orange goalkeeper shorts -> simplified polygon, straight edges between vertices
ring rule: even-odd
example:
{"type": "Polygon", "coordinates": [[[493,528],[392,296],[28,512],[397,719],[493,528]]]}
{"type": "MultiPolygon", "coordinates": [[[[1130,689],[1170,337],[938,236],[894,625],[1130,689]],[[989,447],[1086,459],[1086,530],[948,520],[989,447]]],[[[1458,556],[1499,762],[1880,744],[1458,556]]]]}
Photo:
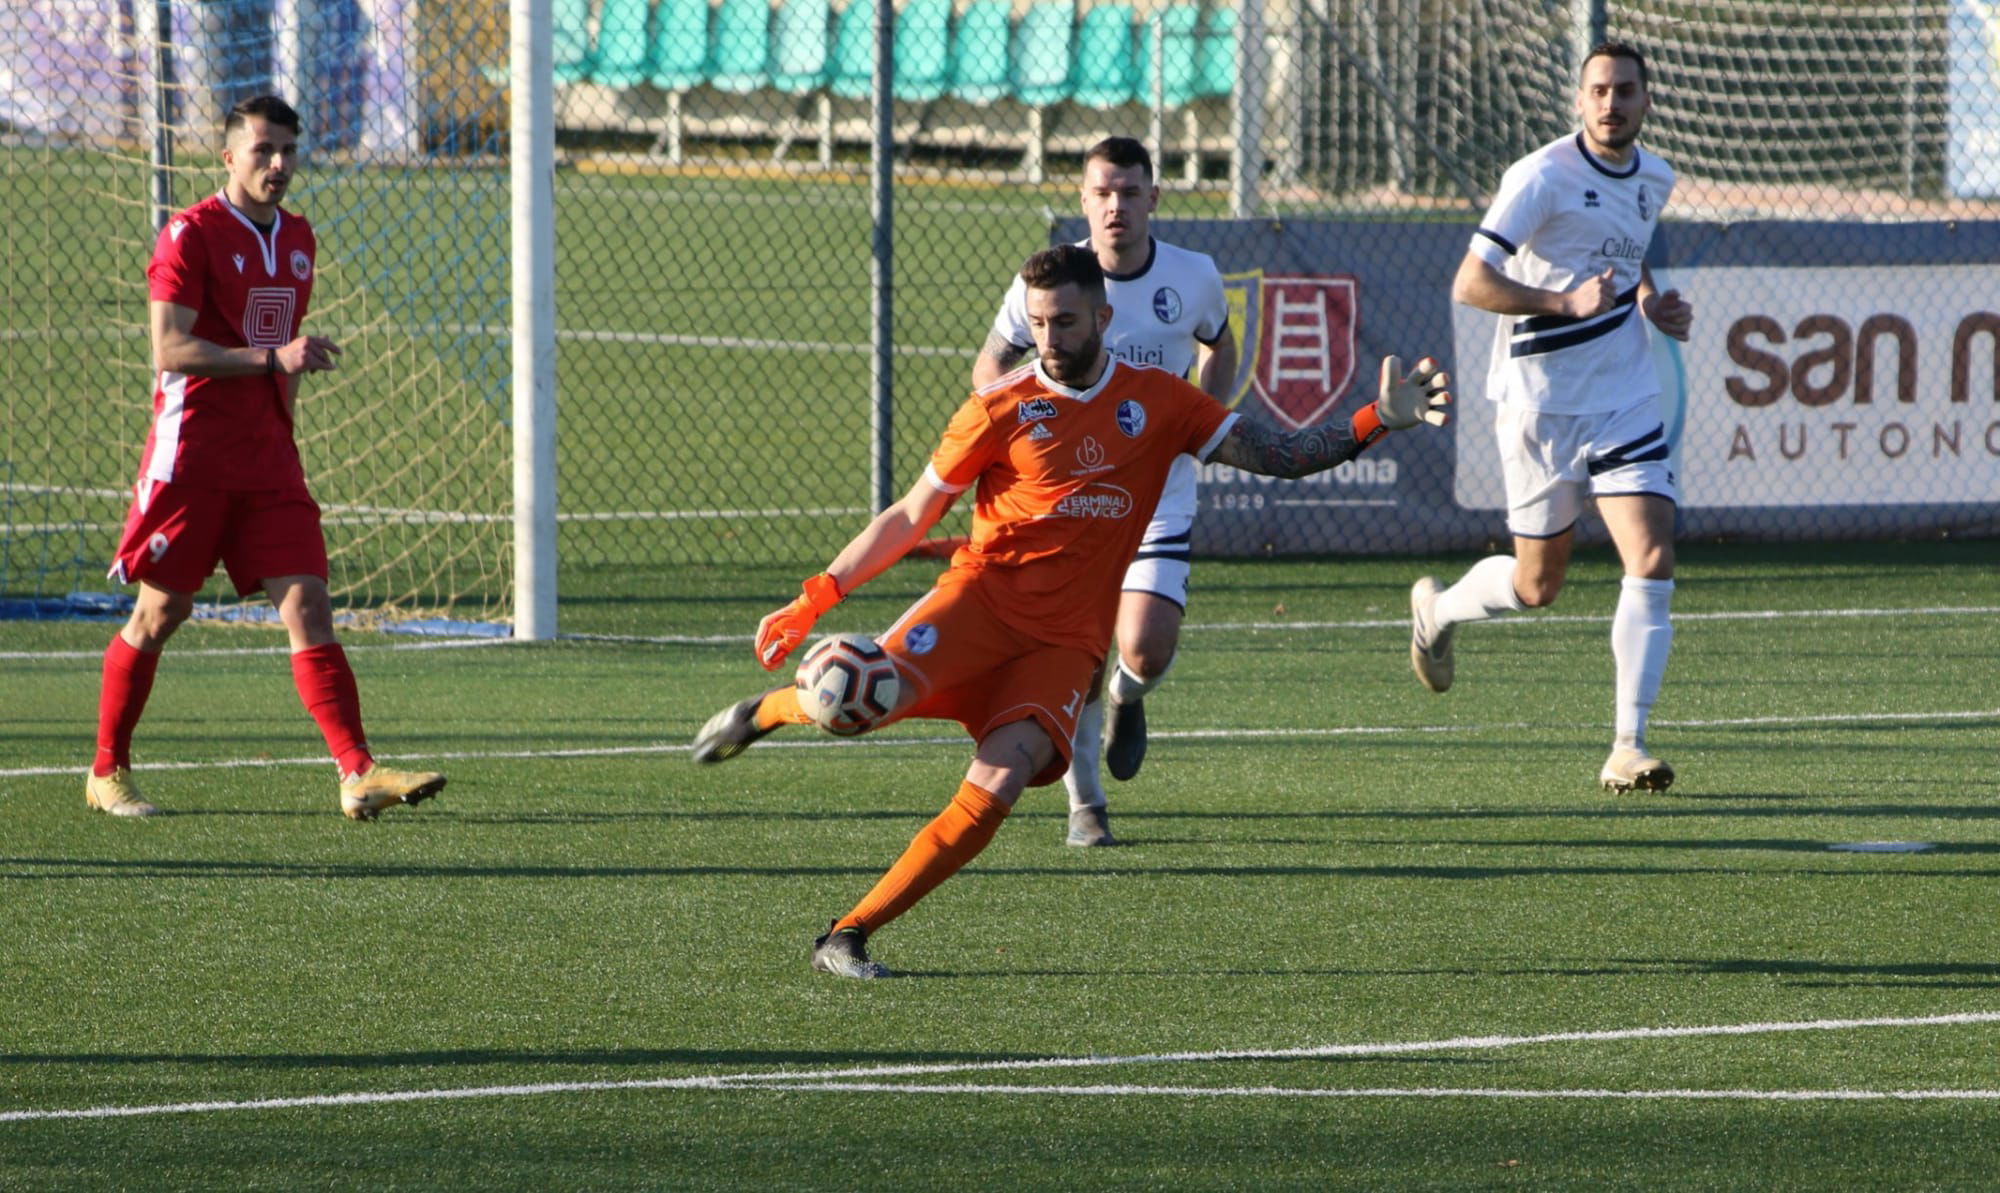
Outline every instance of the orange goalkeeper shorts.
{"type": "Polygon", "coordinates": [[[1021,633],[996,617],[979,592],[977,582],[952,582],[948,572],[945,580],[917,601],[877,642],[895,658],[905,682],[915,684],[917,694],[898,719],[913,717],[958,721],[977,742],[999,727],[1024,719],[1034,719],[1050,737],[1057,755],[1055,761],[1029,780],[1029,787],[1057,782],[1068,767],[1078,717],[1100,656],[1073,647],[1049,645],[1021,633]]]}

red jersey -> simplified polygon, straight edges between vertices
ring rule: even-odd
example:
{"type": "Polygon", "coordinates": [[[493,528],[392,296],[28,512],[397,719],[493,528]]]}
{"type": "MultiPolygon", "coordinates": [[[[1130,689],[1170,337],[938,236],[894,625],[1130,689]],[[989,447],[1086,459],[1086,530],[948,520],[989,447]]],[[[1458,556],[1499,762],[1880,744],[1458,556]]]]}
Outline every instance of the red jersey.
{"type": "MultiPolygon", "coordinates": [[[[281,347],[299,334],[315,271],[316,238],[306,220],[278,209],[269,231],[261,230],[219,193],[176,215],[160,233],[148,271],[149,298],[195,309],[194,336],[225,347],[281,347]]],[[[153,421],[141,467],[141,477],[206,488],[271,489],[303,486],[304,479],[283,387],[290,379],[266,374],[217,378],[162,371],[156,377],[153,421]]]]}
{"type": "Polygon", "coordinates": [[[1194,386],[1162,369],[1128,364],[1113,357],[1098,382],[1085,391],[1072,390],[1047,379],[1038,365],[1013,372],[972,395],[955,414],[926,472],[931,485],[955,493],[977,483],[971,539],[956,553],[940,585],[978,580],[1001,620],[1039,641],[1102,653],[1112,638],[1121,579],[1143,536],[1176,455],[1209,455],[1238,418],[1194,386]]]}

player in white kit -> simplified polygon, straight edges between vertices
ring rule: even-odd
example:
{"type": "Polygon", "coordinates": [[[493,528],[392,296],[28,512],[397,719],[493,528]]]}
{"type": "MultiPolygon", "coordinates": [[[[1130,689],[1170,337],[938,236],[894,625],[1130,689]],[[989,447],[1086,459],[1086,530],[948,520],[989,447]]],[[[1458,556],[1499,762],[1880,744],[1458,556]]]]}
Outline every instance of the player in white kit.
{"type": "Polygon", "coordinates": [[[1547,145],[1510,166],[1453,280],[1453,300],[1500,315],[1485,397],[1499,402],[1497,429],[1515,554],[1484,558],[1448,589],[1426,576],[1412,587],[1412,665],[1421,683],[1435,693],[1450,688],[1454,675],[1453,636],[1458,626],[1553,603],[1562,587],[1584,501],[1593,498],[1625,569],[1610,638],[1616,667],[1614,744],[1598,778],[1607,790],[1665,790],[1675,772],[1648,751],[1644,732],[1665,671],[1671,640],[1676,480],[1655,399],[1658,391],[1644,320],[1677,341],[1688,339],[1693,311],[1676,291],[1657,291],[1644,259],[1676,177],[1668,165],[1636,144],[1651,103],[1647,69],[1639,51],[1620,42],[1596,46],[1584,61],[1576,102],[1582,130],[1547,145]]]}
{"type": "MultiPolygon", "coordinates": [[[[1159,198],[1150,155],[1141,141],[1109,136],[1086,151],[1080,201],[1091,232],[1081,244],[1094,250],[1105,274],[1111,321],[1103,339],[1110,353],[1124,362],[1154,366],[1186,378],[1223,404],[1238,368],[1221,275],[1210,257],[1153,239],[1148,225],[1159,198]]],[[[1115,632],[1116,658],[1105,686],[1111,706],[1109,743],[1104,742],[1105,710],[1095,688],[1078,724],[1071,766],[1063,779],[1070,798],[1068,845],[1111,846],[1105,793],[1098,774],[1100,755],[1115,779],[1131,779],[1140,768],[1147,744],[1143,698],[1162,682],[1175,655],[1188,594],[1191,530],[1197,507],[1195,459],[1184,454],[1176,460],[1139,549],[1124,576],[1115,632]]],[[[1015,277],[972,372],[973,388],[981,389],[1021,364],[1033,352],[1022,281],[1015,277]]]]}

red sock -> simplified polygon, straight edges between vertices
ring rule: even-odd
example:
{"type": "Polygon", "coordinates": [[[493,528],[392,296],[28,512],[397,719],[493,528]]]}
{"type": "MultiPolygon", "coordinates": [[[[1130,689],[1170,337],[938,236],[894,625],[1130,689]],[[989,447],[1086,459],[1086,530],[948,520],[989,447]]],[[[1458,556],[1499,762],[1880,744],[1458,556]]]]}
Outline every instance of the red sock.
{"type": "Polygon", "coordinates": [[[984,849],[1012,808],[997,797],[968,781],[963,783],[949,806],[917,835],[900,858],[851,912],[836,923],[837,928],[857,927],[869,935],[904,912],[984,849]]]}
{"type": "Polygon", "coordinates": [[[156,653],[143,652],[132,646],[119,634],[114,634],[103,656],[96,754],[92,769],[93,775],[104,776],[119,767],[130,767],[130,742],[150,693],[160,656],[156,653]]]}
{"type": "Polygon", "coordinates": [[[291,656],[291,667],[296,688],[305,707],[318,726],[343,776],[365,772],[373,763],[364,739],[357,682],[340,644],[330,643],[297,650],[291,656]]]}

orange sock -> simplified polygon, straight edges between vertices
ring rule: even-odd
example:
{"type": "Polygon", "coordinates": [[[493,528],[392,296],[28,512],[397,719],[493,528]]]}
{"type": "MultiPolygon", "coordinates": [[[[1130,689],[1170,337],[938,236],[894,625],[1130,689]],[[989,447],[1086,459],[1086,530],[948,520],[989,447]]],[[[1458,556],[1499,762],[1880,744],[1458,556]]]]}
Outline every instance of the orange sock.
{"type": "Polygon", "coordinates": [[[858,927],[867,935],[898,917],[984,849],[1012,808],[1008,804],[969,781],[963,782],[949,806],[915,836],[909,847],[853,910],[837,922],[836,928],[858,927]]]}
{"type": "Polygon", "coordinates": [[[807,724],[810,720],[799,705],[795,687],[788,685],[772,690],[764,695],[757,709],[755,718],[757,727],[766,730],[789,724],[807,724]]]}

